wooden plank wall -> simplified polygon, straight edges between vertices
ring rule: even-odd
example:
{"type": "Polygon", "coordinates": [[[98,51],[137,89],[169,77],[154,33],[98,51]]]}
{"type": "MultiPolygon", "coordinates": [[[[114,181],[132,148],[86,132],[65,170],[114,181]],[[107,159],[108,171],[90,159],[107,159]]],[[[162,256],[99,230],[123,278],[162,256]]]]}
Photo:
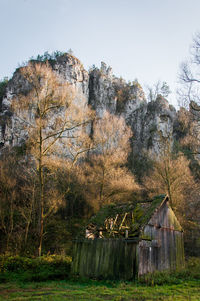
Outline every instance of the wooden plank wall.
{"type": "Polygon", "coordinates": [[[144,235],[148,237],[152,241],[147,241],[143,240],[139,242],[139,275],[142,275],[146,273],[151,273],[156,270],[174,270],[180,267],[184,266],[184,252],[183,233],[177,220],[171,208],[167,204],[163,204],[165,205],[150,219],[149,224],[145,226],[144,231],[144,235]]]}
{"type": "Polygon", "coordinates": [[[139,244],[139,276],[147,273],[151,273],[157,270],[161,271],[164,270],[174,270],[183,266],[184,266],[184,252],[183,239],[183,235],[180,231],[166,230],[160,229],[158,235],[159,238],[156,240],[148,241],[142,240],[139,244]]]}
{"type": "Polygon", "coordinates": [[[81,241],[74,241],[73,263],[72,268],[73,274],[78,275],[82,277],[87,277],[101,279],[123,279],[127,280],[134,279],[137,275],[137,248],[138,242],[132,241],[127,241],[123,239],[85,239],[81,241]]]}

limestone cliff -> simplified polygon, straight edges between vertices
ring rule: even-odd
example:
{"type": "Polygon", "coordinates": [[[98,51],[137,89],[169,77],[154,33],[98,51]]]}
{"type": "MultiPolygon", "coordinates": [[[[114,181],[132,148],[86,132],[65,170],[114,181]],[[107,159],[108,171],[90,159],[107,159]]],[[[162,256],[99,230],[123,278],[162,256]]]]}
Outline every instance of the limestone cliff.
{"type": "MultiPolygon", "coordinates": [[[[158,153],[160,148],[160,144],[163,139],[168,139],[173,136],[174,127],[174,123],[176,119],[176,111],[163,97],[159,96],[156,101],[148,103],[146,101],[144,93],[140,84],[136,81],[128,83],[121,78],[114,77],[112,69],[102,62],[100,69],[94,67],[88,73],[84,68],[80,61],[72,55],[66,53],[50,61],[53,70],[59,74],[63,79],[67,81],[75,88],[77,94],[77,98],[83,98],[95,111],[100,118],[106,109],[112,114],[121,115],[124,117],[128,125],[130,125],[133,131],[133,151],[138,152],[147,151],[151,153],[158,153]]],[[[21,143],[26,138],[26,134],[16,121],[14,116],[10,113],[9,106],[13,96],[20,92],[27,93],[30,88],[21,75],[18,68],[8,84],[6,94],[3,99],[0,114],[1,114],[0,131],[0,144],[2,147],[9,144],[14,145],[21,143]]]]}
{"type": "Polygon", "coordinates": [[[113,76],[111,67],[107,67],[105,63],[101,63],[101,69],[95,68],[89,73],[89,100],[88,102],[100,117],[106,109],[112,114],[121,115],[124,117],[127,123],[133,129],[133,147],[135,151],[147,150],[152,153],[159,153],[163,141],[173,138],[174,124],[176,117],[176,112],[174,107],[168,103],[166,99],[159,95],[156,100],[157,101],[147,103],[144,93],[140,84],[136,81],[127,84],[123,79],[113,76]]]}

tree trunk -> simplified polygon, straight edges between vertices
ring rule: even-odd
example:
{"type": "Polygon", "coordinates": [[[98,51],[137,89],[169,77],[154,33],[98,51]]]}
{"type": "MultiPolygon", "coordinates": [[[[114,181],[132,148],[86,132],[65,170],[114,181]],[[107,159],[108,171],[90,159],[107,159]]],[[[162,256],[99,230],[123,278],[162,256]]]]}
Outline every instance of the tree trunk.
{"type": "Polygon", "coordinates": [[[10,211],[9,222],[7,235],[6,244],[6,254],[9,250],[9,246],[10,240],[12,234],[13,228],[13,217],[14,213],[13,202],[13,197],[11,193],[10,200],[10,211]]]}
{"type": "Polygon", "coordinates": [[[105,169],[103,166],[102,177],[102,182],[101,183],[99,196],[100,200],[100,208],[102,205],[102,201],[104,188],[105,176],[105,169]]]}
{"type": "Polygon", "coordinates": [[[43,233],[44,225],[44,179],[43,162],[42,163],[43,155],[43,151],[42,128],[40,128],[40,144],[39,161],[39,188],[40,186],[39,194],[40,192],[39,199],[39,243],[38,252],[38,256],[41,256],[42,250],[43,233]]]}
{"type": "Polygon", "coordinates": [[[25,231],[24,244],[25,248],[27,244],[28,235],[30,224],[32,220],[32,215],[35,199],[35,180],[34,182],[33,191],[31,204],[30,206],[30,210],[28,215],[27,220],[25,231]]]}

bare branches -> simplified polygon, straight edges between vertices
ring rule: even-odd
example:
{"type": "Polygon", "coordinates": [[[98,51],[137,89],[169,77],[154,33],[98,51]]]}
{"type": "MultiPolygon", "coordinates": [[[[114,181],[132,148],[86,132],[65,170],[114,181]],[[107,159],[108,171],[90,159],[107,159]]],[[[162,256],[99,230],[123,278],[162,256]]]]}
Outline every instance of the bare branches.
{"type": "Polygon", "coordinates": [[[130,146],[129,140],[132,135],[130,128],[125,123],[124,119],[114,116],[113,116],[106,112],[103,117],[94,123],[93,132],[93,143],[94,151],[90,151],[87,160],[83,167],[84,177],[84,183],[88,201],[89,200],[93,203],[95,199],[95,208],[98,208],[107,203],[129,200],[135,192],[139,190],[139,186],[136,182],[133,176],[124,165],[125,165],[130,146]]]}
{"type": "Polygon", "coordinates": [[[52,155],[65,156],[73,155],[71,159],[73,164],[77,161],[80,156],[87,152],[90,147],[90,139],[87,133],[87,126],[94,117],[93,113],[83,102],[80,106],[74,96],[74,92],[71,86],[62,80],[53,72],[48,63],[30,63],[21,70],[22,75],[28,83],[31,88],[30,92],[26,95],[19,95],[13,101],[12,107],[19,120],[25,124],[23,128],[27,131],[29,148],[33,157],[35,158],[37,165],[39,189],[38,208],[38,213],[40,228],[38,232],[39,241],[38,254],[40,257],[41,253],[42,243],[44,222],[47,217],[56,210],[57,206],[60,201],[59,196],[49,190],[48,198],[46,198],[45,191],[46,191],[44,173],[44,168],[47,162],[46,158],[50,159],[52,155]]]}
{"type": "Polygon", "coordinates": [[[168,97],[168,96],[171,92],[169,87],[167,83],[165,82],[158,81],[152,86],[146,86],[146,91],[147,99],[149,102],[154,101],[157,99],[158,95],[162,95],[164,97],[168,97]]]}
{"type": "Polygon", "coordinates": [[[170,200],[171,204],[174,209],[180,208],[184,199],[187,190],[194,184],[194,180],[191,174],[189,167],[189,161],[184,156],[180,155],[174,158],[172,154],[168,151],[163,153],[160,158],[155,161],[153,170],[150,176],[146,177],[144,180],[144,185],[147,189],[150,194],[154,194],[165,193],[169,195],[170,200]]]}
{"type": "Polygon", "coordinates": [[[197,33],[194,38],[192,47],[191,48],[191,55],[190,59],[186,61],[181,64],[179,77],[180,83],[182,87],[180,87],[178,93],[179,103],[182,105],[189,104],[192,101],[199,103],[200,99],[200,33],[197,33]]]}

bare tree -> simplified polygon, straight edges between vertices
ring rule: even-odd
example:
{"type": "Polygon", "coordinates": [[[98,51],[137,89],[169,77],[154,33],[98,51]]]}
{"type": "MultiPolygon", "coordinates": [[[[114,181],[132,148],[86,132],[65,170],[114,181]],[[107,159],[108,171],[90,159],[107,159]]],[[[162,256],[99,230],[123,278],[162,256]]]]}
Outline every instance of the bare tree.
{"type": "MultiPolygon", "coordinates": [[[[44,169],[51,156],[60,155],[60,151],[66,147],[66,156],[71,157],[70,146],[76,145],[77,141],[81,141],[80,136],[83,132],[83,127],[86,127],[91,120],[92,114],[85,103],[77,100],[74,96],[74,92],[68,83],[64,82],[54,73],[47,63],[29,63],[28,66],[21,69],[21,73],[30,87],[30,93],[23,95],[18,95],[12,102],[12,107],[14,112],[23,128],[26,132],[28,137],[28,147],[32,155],[36,159],[39,188],[38,209],[39,225],[39,238],[38,255],[41,255],[44,226],[44,219],[49,215],[48,201],[48,197],[45,197],[45,186],[44,169]]],[[[54,199],[54,205],[56,208],[56,199],[54,199]]]]}
{"type": "MultiPolygon", "coordinates": [[[[0,195],[1,199],[0,204],[0,219],[1,223],[0,228],[2,232],[6,235],[6,245],[5,249],[7,253],[9,250],[9,245],[11,237],[13,232],[14,226],[14,214],[15,198],[16,194],[15,190],[16,186],[16,179],[15,179],[9,175],[9,174],[10,169],[8,165],[6,169],[4,164],[1,164],[0,169],[0,195]]],[[[13,167],[14,167],[13,161],[12,163],[13,167]]]]}
{"type": "Polygon", "coordinates": [[[181,65],[179,77],[181,86],[180,87],[178,91],[178,96],[179,104],[184,107],[189,108],[189,106],[195,111],[199,111],[198,106],[196,105],[200,105],[200,33],[198,32],[195,36],[193,40],[193,43],[191,47],[190,58],[182,63],[181,65]]]}
{"type": "Polygon", "coordinates": [[[161,95],[166,98],[171,93],[170,89],[168,85],[164,80],[164,82],[158,81],[152,86],[147,86],[146,89],[146,93],[147,99],[149,102],[153,101],[157,101],[156,100],[159,95],[161,95]]]}
{"type": "Polygon", "coordinates": [[[189,160],[187,160],[183,154],[178,154],[176,157],[172,154],[169,148],[166,148],[159,157],[155,159],[154,167],[151,174],[144,178],[144,185],[148,192],[150,196],[157,194],[164,193],[168,194],[170,202],[172,208],[178,211],[184,205],[184,201],[188,195],[195,183],[190,170],[189,165],[189,160]]]}
{"type": "Polygon", "coordinates": [[[136,182],[133,175],[128,170],[125,165],[127,161],[127,157],[130,149],[130,145],[129,140],[132,135],[130,128],[125,123],[124,119],[119,117],[114,116],[106,112],[102,119],[97,120],[94,124],[93,131],[93,142],[96,150],[89,152],[88,162],[83,165],[85,185],[86,189],[87,197],[92,202],[94,207],[98,208],[107,203],[119,201],[125,201],[132,198],[135,192],[139,190],[139,186],[136,182]]]}
{"type": "Polygon", "coordinates": [[[182,141],[184,145],[189,147],[190,153],[195,154],[200,154],[200,133],[199,129],[200,113],[200,33],[196,33],[193,39],[193,42],[190,50],[190,55],[189,59],[185,61],[181,64],[179,78],[180,82],[180,86],[177,92],[178,96],[179,106],[186,108],[187,112],[181,111],[179,114],[179,119],[182,125],[187,123],[187,134],[182,141]],[[185,121],[183,120],[185,117],[185,121]]]}
{"type": "Polygon", "coordinates": [[[200,146],[200,129],[198,120],[195,120],[194,116],[191,112],[186,109],[182,107],[181,107],[179,111],[177,113],[177,121],[175,126],[175,130],[177,134],[179,149],[184,152],[186,156],[187,156],[192,160],[199,160],[200,146]]]}
{"type": "Polygon", "coordinates": [[[199,253],[198,241],[200,225],[200,213],[199,182],[195,181],[191,173],[189,166],[190,161],[180,152],[176,157],[169,153],[161,156],[155,163],[152,172],[148,177],[144,178],[144,185],[150,197],[156,194],[167,193],[170,199],[170,204],[175,211],[178,218],[184,230],[185,238],[185,244],[188,254],[193,255],[199,253]],[[195,245],[194,246],[194,251],[191,250],[191,244],[195,245]]]}
{"type": "Polygon", "coordinates": [[[185,135],[181,140],[181,144],[186,150],[190,154],[192,165],[194,165],[194,162],[200,171],[199,165],[200,143],[200,129],[199,125],[200,117],[200,34],[199,32],[194,36],[189,59],[182,63],[181,65],[179,77],[180,81],[180,87],[178,91],[178,97],[179,105],[185,108],[188,111],[184,111],[184,109],[180,110],[179,115],[179,124],[184,126],[184,131],[185,135]]]}
{"type": "Polygon", "coordinates": [[[0,231],[5,234],[5,248],[2,240],[2,249],[4,248],[6,252],[19,252],[26,247],[29,231],[30,224],[33,222],[33,212],[35,204],[35,176],[28,158],[23,158],[15,153],[17,152],[7,149],[1,154],[0,161],[0,231]]]}

